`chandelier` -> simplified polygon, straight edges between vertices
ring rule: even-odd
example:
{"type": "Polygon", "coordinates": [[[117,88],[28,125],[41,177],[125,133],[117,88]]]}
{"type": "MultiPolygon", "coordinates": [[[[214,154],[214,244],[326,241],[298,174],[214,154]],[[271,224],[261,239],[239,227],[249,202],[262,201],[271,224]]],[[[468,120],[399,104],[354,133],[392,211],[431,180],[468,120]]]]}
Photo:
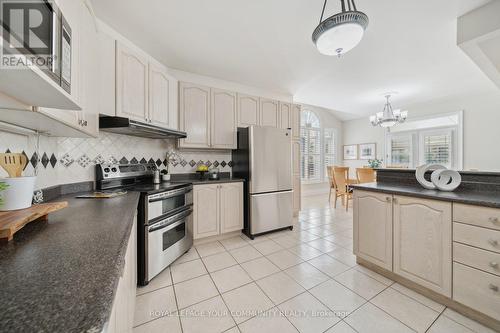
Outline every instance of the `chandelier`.
{"type": "Polygon", "coordinates": [[[389,100],[391,96],[390,94],[385,95],[386,101],[383,112],[380,112],[375,115],[370,116],[370,121],[373,126],[391,127],[399,123],[403,123],[406,119],[408,115],[408,111],[402,111],[398,109],[397,110],[393,110],[392,106],[389,100]]]}
{"type": "Polygon", "coordinates": [[[326,55],[336,55],[340,56],[354,48],[360,42],[367,27],[369,20],[367,15],[357,10],[354,0],[347,0],[347,10],[345,0],[340,0],[341,4],[342,12],[329,17],[323,21],[324,12],[327,4],[327,0],[325,0],[319,23],[312,35],[312,39],[320,53],[326,55]]]}

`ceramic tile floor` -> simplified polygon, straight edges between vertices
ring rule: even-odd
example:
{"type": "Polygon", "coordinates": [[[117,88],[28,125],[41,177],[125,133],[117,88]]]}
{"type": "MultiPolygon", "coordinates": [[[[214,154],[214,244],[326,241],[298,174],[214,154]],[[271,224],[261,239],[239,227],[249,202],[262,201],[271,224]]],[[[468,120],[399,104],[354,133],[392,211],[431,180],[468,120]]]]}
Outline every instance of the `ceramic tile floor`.
{"type": "Polygon", "coordinates": [[[138,288],[137,295],[134,332],[183,332],[187,333],[234,332],[282,333],[291,332],[326,332],[330,333],[351,332],[493,332],[478,323],[363,267],[356,265],[352,250],[352,211],[330,208],[324,197],[304,199],[305,206],[294,226],[293,232],[288,230],[259,237],[253,240],[243,236],[193,247],[191,250],[158,276],[146,288],[138,288]]]}

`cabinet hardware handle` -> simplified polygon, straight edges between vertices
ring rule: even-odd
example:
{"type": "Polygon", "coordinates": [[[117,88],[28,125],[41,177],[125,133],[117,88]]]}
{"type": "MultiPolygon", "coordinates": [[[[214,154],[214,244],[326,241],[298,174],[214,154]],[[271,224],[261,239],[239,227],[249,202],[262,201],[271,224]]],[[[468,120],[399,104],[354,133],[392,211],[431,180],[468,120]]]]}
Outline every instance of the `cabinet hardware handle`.
{"type": "Polygon", "coordinates": [[[496,240],[491,239],[487,241],[493,246],[498,246],[498,241],[496,240]]]}
{"type": "Polygon", "coordinates": [[[389,202],[391,202],[391,197],[386,197],[386,201],[389,202]]]}
{"type": "Polygon", "coordinates": [[[395,198],[392,200],[394,204],[398,204],[398,202],[397,198],[395,198]]]}
{"type": "Polygon", "coordinates": [[[491,262],[490,261],[489,266],[493,268],[498,268],[498,263],[496,262],[491,262]]]}
{"type": "Polygon", "coordinates": [[[497,217],[491,217],[490,216],[489,221],[494,224],[498,224],[499,222],[499,218],[497,217]]]}
{"type": "Polygon", "coordinates": [[[493,291],[498,292],[499,289],[497,285],[489,284],[489,289],[493,291]]]}

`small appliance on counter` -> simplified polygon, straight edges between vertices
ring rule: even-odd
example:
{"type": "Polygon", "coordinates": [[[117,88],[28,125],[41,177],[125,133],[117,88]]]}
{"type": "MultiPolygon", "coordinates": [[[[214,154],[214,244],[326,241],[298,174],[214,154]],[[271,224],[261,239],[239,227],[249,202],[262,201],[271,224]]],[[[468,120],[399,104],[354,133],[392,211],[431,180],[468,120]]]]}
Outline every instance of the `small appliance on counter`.
{"type": "Polygon", "coordinates": [[[98,191],[121,190],[141,192],[139,203],[137,220],[138,236],[138,284],[144,286],[173,262],[190,249],[193,243],[192,227],[193,197],[192,191],[193,185],[189,182],[162,182],[155,185],[154,180],[157,169],[154,164],[104,164],[96,166],[96,186],[98,191]]]}
{"type": "Polygon", "coordinates": [[[220,179],[219,174],[219,169],[217,168],[211,168],[208,174],[208,180],[218,180],[220,179]]]}

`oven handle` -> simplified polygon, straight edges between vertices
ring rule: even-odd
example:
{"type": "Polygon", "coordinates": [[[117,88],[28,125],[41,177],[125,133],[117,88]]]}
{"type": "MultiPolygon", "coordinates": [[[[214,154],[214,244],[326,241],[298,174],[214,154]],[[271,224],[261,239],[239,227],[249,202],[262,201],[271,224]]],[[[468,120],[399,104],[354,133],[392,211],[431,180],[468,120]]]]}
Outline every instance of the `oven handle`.
{"type": "Polygon", "coordinates": [[[180,195],[191,192],[192,190],[192,186],[188,187],[187,188],[174,190],[162,193],[159,195],[152,195],[148,197],[148,202],[150,203],[164,200],[165,199],[180,195]]]}
{"type": "Polygon", "coordinates": [[[189,209],[178,214],[170,217],[153,225],[148,228],[148,232],[154,232],[168,227],[167,231],[181,224],[181,222],[176,222],[180,220],[181,220],[190,215],[193,211],[192,209],[189,209]]]}

